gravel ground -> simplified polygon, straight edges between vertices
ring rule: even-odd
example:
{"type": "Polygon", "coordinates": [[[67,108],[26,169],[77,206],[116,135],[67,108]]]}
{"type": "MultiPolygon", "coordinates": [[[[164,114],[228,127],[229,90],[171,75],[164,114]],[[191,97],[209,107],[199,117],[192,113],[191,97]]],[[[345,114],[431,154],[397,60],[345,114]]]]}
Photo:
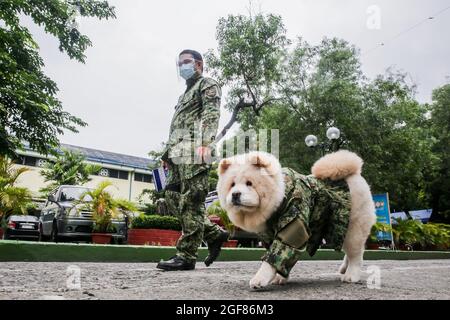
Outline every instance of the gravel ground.
{"type": "Polygon", "coordinates": [[[434,299],[450,299],[450,260],[433,260],[387,261],[364,261],[362,282],[354,284],[341,283],[337,272],[340,261],[307,261],[299,262],[292,271],[289,283],[284,286],[271,286],[262,291],[253,291],[249,289],[248,282],[259,266],[259,262],[217,262],[207,269],[202,263],[198,263],[196,271],[166,272],[157,270],[154,263],[52,263],[6,262],[0,263],[0,299],[179,299],[219,299],[228,300],[251,299],[434,299]],[[380,271],[380,287],[376,288],[377,270],[380,271]],[[77,289],[77,270],[80,271],[80,285],[77,289]],[[369,281],[375,288],[368,288],[369,281]],[[67,286],[67,282],[75,287],[67,286]]]}

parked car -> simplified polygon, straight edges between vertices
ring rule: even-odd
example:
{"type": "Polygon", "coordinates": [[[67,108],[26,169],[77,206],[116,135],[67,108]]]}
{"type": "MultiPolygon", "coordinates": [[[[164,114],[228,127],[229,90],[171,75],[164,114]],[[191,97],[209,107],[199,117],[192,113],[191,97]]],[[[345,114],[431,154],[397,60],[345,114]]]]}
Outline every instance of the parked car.
{"type": "MultiPolygon", "coordinates": [[[[47,201],[40,215],[40,222],[41,240],[49,239],[56,242],[62,240],[90,240],[93,226],[92,213],[85,208],[82,204],[77,203],[83,193],[90,189],[80,186],[62,185],[50,193],[47,201]]],[[[127,231],[125,217],[121,219],[116,219],[112,222],[116,231],[113,235],[114,242],[120,243],[125,240],[127,231]]],[[[84,201],[89,200],[87,197],[84,201]]]]}
{"type": "Polygon", "coordinates": [[[19,239],[23,240],[27,239],[34,240],[38,240],[40,235],[39,224],[39,220],[36,216],[26,215],[11,215],[6,221],[6,229],[3,235],[3,239],[19,239]]]}

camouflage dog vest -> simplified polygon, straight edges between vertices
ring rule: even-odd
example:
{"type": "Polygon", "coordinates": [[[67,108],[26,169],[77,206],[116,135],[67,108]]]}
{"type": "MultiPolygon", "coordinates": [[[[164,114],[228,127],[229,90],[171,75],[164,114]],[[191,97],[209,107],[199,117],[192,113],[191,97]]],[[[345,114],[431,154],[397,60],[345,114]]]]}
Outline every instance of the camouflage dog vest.
{"type": "Polygon", "coordinates": [[[266,223],[267,229],[258,235],[264,242],[268,250],[262,259],[272,265],[282,276],[287,277],[290,271],[300,257],[301,252],[306,250],[312,257],[321,245],[338,250],[341,250],[348,225],[351,204],[349,190],[346,181],[319,180],[313,176],[302,175],[289,168],[282,168],[285,181],[285,196],[279,208],[266,223]]]}

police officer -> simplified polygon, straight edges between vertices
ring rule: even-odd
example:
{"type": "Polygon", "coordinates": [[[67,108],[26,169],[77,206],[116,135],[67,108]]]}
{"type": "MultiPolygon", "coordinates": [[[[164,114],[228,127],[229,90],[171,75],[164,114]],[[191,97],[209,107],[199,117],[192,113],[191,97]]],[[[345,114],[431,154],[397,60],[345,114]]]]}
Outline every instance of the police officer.
{"type": "Polygon", "coordinates": [[[178,65],[180,74],[186,81],[187,88],[179,98],[171,124],[169,138],[161,159],[164,167],[168,168],[169,174],[166,181],[166,200],[169,210],[177,216],[182,226],[182,234],[177,243],[177,254],[168,260],[159,262],[157,268],[165,270],[191,270],[195,268],[198,248],[203,240],[207,241],[209,254],[204,262],[208,266],[218,257],[223,243],[228,240],[229,234],[213,223],[206,217],[204,203],[208,190],[208,177],[211,159],[214,154],[214,142],[219,124],[221,91],[217,82],[210,78],[203,77],[203,58],[199,52],[192,50],[184,50],[179,54],[178,65]]]}

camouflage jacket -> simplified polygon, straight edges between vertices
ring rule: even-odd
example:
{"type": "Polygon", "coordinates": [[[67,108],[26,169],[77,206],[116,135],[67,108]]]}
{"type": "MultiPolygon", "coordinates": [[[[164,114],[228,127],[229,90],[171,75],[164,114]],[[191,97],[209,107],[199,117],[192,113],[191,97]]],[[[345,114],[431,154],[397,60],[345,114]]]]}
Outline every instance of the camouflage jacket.
{"type": "Polygon", "coordinates": [[[302,175],[291,169],[283,168],[283,173],[285,180],[285,196],[279,208],[267,222],[267,229],[259,235],[269,248],[263,259],[273,265],[281,275],[287,276],[290,270],[299,258],[302,249],[306,249],[310,256],[314,255],[317,250],[323,243],[324,238],[326,245],[337,250],[341,249],[348,225],[350,209],[350,196],[348,187],[345,181],[334,182],[330,180],[319,180],[312,176],[302,175]]]}
{"type": "MultiPolygon", "coordinates": [[[[218,127],[220,114],[220,108],[221,90],[218,84],[214,79],[198,76],[188,82],[188,86],[184,94],[179,97],[171,123],[169,137],[161,159],[167,161],[172,165],[182,165],[183,170],[179,170],[183,176],[179,179],[188,179],[203,171],[208,169],[211,165],[203,163],[195,153],[196,149],[201,146],[209,146],[213,151],[215,148],[214,142],[218,127]]],[[[169,180],[175,180],[170,178],[170,171],[169,174],[169,180]]]]}

